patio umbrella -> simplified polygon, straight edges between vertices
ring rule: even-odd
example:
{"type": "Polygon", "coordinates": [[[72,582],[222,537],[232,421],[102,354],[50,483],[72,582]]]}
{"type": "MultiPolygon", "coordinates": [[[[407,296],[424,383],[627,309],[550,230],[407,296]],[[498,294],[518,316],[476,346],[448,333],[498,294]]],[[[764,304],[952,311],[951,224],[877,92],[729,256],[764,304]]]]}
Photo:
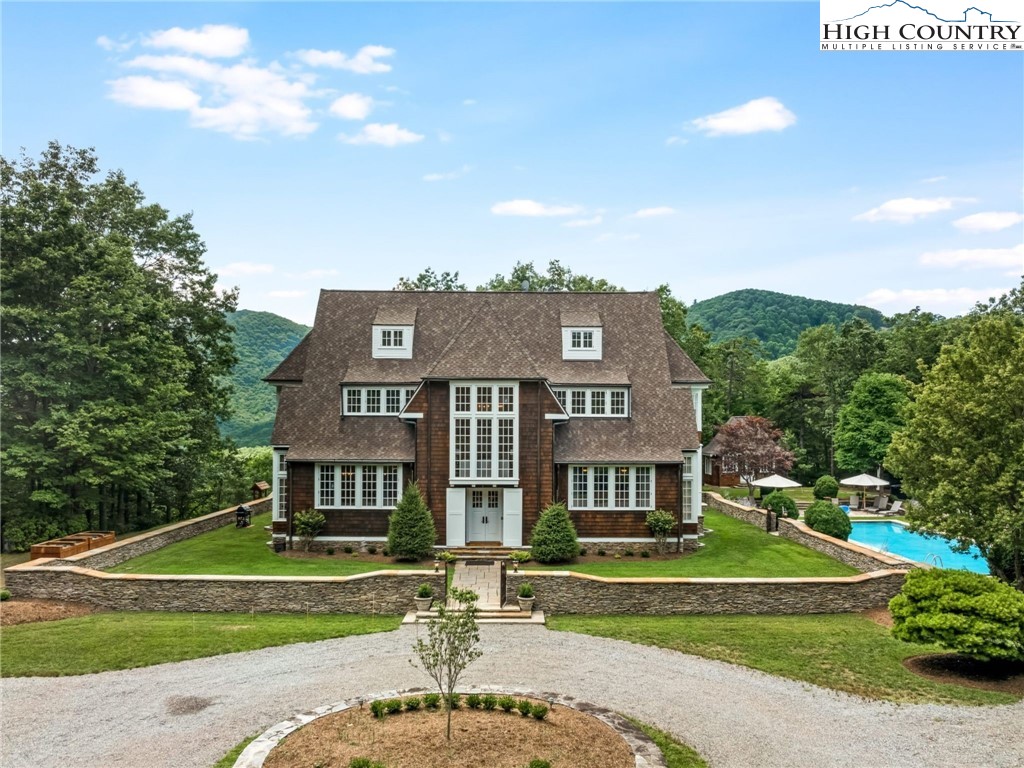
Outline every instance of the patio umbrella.
{"type": "Polygon", "coordinates": [[[866,473],[839,480],[839,484],[843,486],[863,488],[865,492],[863,495],[861,506],[866,506],[866,489],[870,487],[879,487],[889,485],[889,482],[881,478],[866,473]]]}
{"type": "Polygon", "coordinates": [[[759,479],[752,482],[752,485],[761,488],[770,488],[777,489],[801,487],[801,484],[776,474],[773,474],[759,479]]]}

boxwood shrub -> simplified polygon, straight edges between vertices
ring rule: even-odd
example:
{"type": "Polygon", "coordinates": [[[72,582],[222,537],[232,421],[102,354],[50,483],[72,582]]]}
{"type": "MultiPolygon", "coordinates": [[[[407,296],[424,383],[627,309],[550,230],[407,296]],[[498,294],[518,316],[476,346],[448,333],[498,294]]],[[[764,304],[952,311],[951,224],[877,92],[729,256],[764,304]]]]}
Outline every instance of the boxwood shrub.
{"type": "Polygon", "coordinates": [[[826,501],[817,501],[810,505],[805,513],[805,523],[814,530],[837,539],[847,540],[852,530],[852,525],[846,513],[836,505],[826,501]]]}

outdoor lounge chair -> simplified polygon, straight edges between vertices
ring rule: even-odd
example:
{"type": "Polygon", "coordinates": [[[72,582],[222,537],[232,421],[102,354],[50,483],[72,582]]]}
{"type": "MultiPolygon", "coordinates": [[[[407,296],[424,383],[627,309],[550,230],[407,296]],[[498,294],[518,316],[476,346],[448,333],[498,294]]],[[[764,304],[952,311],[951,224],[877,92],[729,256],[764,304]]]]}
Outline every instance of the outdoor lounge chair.
{"type": "Polygon", "coordinates": [[[849,507],[851,511],[860,509],[859,500],[859,494],[851,494],[849,502],[849,507]]]}
{"type": "Polygon", "coordinates": [[[871,509],[872,511],[882,513],[880,512],[885,512],[888,506],[888,494],[879,494],[876,499],[875,505],[871,509]]]}
{"type": "Polygon", "coordinates": [[[835,506],[839,506],[840,501],[838,497],[834,497],[832,498],[831,499],[831,503],[835,506]]]}
{"type": "Polygon", "coordinates": [[[902,500],[896,500],[889,509],[885,511],[885,515],[895,515],[900,514],[902,505],[902,500]]]}

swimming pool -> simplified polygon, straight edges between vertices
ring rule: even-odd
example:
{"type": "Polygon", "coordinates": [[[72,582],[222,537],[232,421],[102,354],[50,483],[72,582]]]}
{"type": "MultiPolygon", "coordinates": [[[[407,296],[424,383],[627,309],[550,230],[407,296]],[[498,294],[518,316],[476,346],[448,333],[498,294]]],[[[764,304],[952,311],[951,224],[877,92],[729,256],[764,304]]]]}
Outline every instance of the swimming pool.
{"type": "Polygon", "coordinates": [[[981,556],[978,548],[973,545],[968,553],[957,553],[951,549],[946,539],[939,537],[931,537],[909,531],[906,527],[892,521],[876,522],[852,522],[853,530],[849,537],[851,541],[916,561],[948,568],[967,570],[986,574],[990,573],[987,563],[981,556]]]}

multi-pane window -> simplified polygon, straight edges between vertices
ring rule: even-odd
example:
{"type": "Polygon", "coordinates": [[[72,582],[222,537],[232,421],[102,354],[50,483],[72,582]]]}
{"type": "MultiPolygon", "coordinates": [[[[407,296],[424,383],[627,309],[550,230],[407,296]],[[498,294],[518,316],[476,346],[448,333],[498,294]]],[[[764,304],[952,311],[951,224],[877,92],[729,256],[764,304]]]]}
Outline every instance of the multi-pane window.
{"type": "Polygon", "coordinates": [[[282,520],[286,518],[287,512],[288,490],[286,456],[287,450],[275,449],[274,454],[274,472],[272,480],[272,490],[274,498],[275,519],[282,520]]]}
{"type": "Polygon", "coordinates": [[[471,493],[471,506],[474,508],[483,508],[483,490],[473,490],[471,493]]]}
{"type": "Polygon", "coordinates": [[[493,419],[478,419],[476,423],[476,477],[492,477],[492,464],[493,448],[492,433],[493,419]]]}
{"type": "Polygon", "coordinates": [[[398,387],[386,388],[378,387],[344,387],[344,415],[398,415],[416,392],[415,388],[407,387],[398,387]]]}
{"type": "Polygon", "coordinates": [[[467,418],[456,418],[454,428],[454,475],[458,478],[467,478],[471,477],[470,464],[471,434],[471,420],[467,418]]]}
{"type": "Polygon", "coordinates": [[[318,508],[393,508],[397,504],[401,482],[401,465],[388,465],[323,464],[317,465],[318,485],[318,508]]]}
{"type": "Polygon", "coordinates": [[[335,492],[335,467],[328,465],[322,465],[319,469],[319,500],[318,507],[334,506],[335,492]]]}
{"type": "Polygon", "coordinates": [[[571,332],[571,349],[593,349],[594,345],[594,335],[593,331],[579,331],[575,330],[571,332]]]}
{"type": "Polygon", "coordinates": [[[687,454],[683,456],[681,488],[680,490],[681,496],[681,512],[684,520],[692,520],[695,506],[694,493],[695,488],[693,475],[694,469],[694,455],[687,454]]]}
{"type": "Polygon", "coordinates": [[[629,415],[628,400],[628,390],[624,388],[556,388],[552,390],[561,405],[572,416],[605,417],[625,417],[629,415]]]}
{"type": "Polygon", "coordinates": [[[457,479],[514,480],[517,475],[517,414],[518,387],[513,384],[470,383],[453,385],[451,394],[452,431],[451,477],[457,479]]]}
{"type": "Polygon", "coordinates": [[[625,390],[610,390],[610,414],[616,416],[626,416],[626,394],[625,390]]]}
{"type": "Polygon", "coordinates": [[[654,469],[650,466],[574,466],[570,467],[570,509],[586,509],[647,510],[655,508],[652,480],[654,469]]]}
{"type": "Polygon", "coordinates": [[[404,329],[383,329],[381,332],[381,347],[403,347],[404,329]]]}
{"type": "Polygon", "coordinates": [[[496,490],[488,490],[487,507],[490,509],[497,509],[499,506],[499,492],[496,490]]]}

